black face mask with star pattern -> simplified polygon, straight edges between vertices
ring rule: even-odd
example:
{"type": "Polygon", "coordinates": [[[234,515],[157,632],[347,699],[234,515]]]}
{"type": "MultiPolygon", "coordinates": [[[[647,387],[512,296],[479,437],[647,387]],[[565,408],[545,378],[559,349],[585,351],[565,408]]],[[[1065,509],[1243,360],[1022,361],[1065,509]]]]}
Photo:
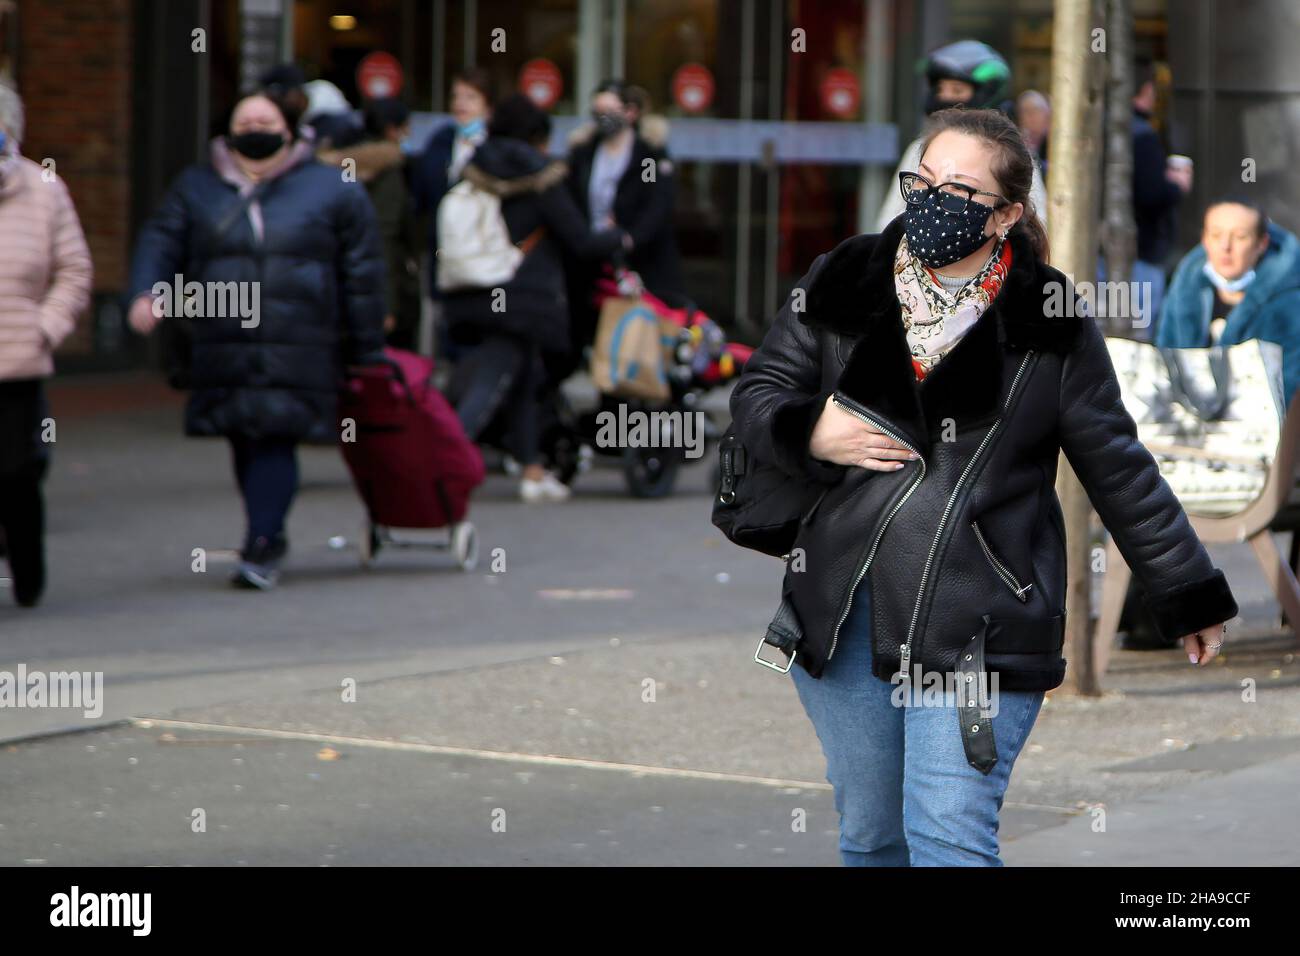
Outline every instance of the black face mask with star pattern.
{"type": "Polygon", "coordinates": [[[991,238],[983,233],[993,207],[972,201],[963,213],[951,213],[939,207],[936,194],[930,194],[923,203],[906,208],[905,228],[909,251],[930,268],[939,268],[961,260],[975,252],[991,238]]]}

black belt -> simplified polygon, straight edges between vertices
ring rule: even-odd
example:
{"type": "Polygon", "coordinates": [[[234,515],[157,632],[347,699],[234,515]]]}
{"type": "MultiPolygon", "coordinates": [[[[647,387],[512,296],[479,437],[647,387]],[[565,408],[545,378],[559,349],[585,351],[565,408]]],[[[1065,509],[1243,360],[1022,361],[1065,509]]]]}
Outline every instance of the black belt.
{"type": "Polygon", "coordinates": [[[781,603],[764,636],[760,641],[755,653],[754,661],[782,673],[788,673],[793,665],[797,654],[797,646],[802,638],[802,631],[789,598],[783,595],[781,603]],[[765,650],[770,644],[784,659],[777,662],[767,659],[763,655],[765,650]]]}
{"type": "Polygon", "coordinates": [[[982,617],[984,623],[961,652],[956,668],[957,710],[965,753],[969,763],[986,776],[998,761],[993,731],[992,716],[989,699],[989,678],[985,663],[985,639],[991,622],[987,614],[982,617]]]}
{"type": "MultiPolygon", "coordinates": [[[[990,627],[990,617],[986,613],[983,617],[983,625],[972,637],[960,654],[955,670],[958,719],[965,753],[969,763],[986,776],[998,762],[993,731],[989,689],[989,676],[985,662],[985,640],[990,627]]],[[[755,656],[757,662],[786,674],[794,663],[797,647],[802,635],[789,598],[784,598],[764,637],[760,641],[755,656]],[[778,663],[763,658],[762,653],[768,645],[775,649],[786,659],[778,663]]]]}

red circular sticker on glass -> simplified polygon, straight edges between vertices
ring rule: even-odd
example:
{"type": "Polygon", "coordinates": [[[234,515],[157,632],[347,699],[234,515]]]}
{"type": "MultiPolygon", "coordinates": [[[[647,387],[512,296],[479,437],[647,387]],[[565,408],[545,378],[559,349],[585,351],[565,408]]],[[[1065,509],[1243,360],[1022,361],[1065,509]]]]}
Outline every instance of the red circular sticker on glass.
{"type": "Polygon", "coordinates": [[[382,99],[396,96],[403,86],[402,69],[397,59],[390,54],[382,51],[376,51],[365,56],[358,65],[356,77],[359,90],[367,99],[382,99]]]}
{"type": "Polygon", "coordinates": [[[518,90],[528,96],[539,109],[550,110],[559,100],[563,90],[563,80],[560,70],[553,61],[543,58],[538,58],[526,62],[521,68],[518,81],[518,90]]]}
{"type": "Polygon", "coordinates": [[[700,63],[685,63],[675,72],[672,81],[673,97],[678,106],[688,113],[696,113],[705,111],[711,106],[715,92],[714,78],[710,70],[700,63]]]}
{"type": "Polygon", "coordinates": [[[820,86],[821,103],[826,112],[838,118],[855,118],[858,112],[860,100],[860,86],[858,78],[851,70],[836,68],[829,71],[824,77],[820,86]]]}

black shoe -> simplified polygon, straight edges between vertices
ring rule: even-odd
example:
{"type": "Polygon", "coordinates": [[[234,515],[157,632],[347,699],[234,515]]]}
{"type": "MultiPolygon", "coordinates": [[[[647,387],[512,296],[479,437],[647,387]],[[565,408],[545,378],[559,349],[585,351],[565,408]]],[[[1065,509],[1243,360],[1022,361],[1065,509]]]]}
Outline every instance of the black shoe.
{"type": "Polygon", "coordinates": [[[271,538],[259,537],[247,542],[241,553],[242,559],[258,563],[278,563],[284,558],[288,550],[287,538],[284,533],[280,533],[271,538]]]}
{"type": "Polygon", "coordinates": [[[46,570],[43,549],[39,549],[34,553],[29,553],[22,556],[8,555],[14,600],[20,607],[31,608],[38,604],[43,593],[46,581],[46,570]]]}
{"type": "Polygon", "coordinates": [[[231,580],[232,585],[247,589],[270,590],[278,583],[280,563],[287,552],[287,538],[282,534],[278,534],[274,538],[258,537],[247,544],[240,554],[240,561],[231,580]]]}
{"type": "Polygon", "coordinates": [[[37,583],[27,582],[21,586],[15,579],[14,586],[14,598],[19,607],[32,608],[38,604],[44,589],[43,579],[37,583]]]}

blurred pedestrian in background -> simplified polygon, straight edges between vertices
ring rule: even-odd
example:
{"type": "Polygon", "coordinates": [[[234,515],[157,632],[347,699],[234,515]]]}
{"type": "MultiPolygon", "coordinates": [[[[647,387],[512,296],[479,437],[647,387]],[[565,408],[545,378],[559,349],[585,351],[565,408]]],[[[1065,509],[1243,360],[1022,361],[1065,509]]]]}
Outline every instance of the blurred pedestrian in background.
{"type": "Polygon", "coordinates": [[[387,343],[393,347],[416,351],[420,306],[419,261],[424,245],[407,179],[407,146],[410,134],[409,109],[399,98],[387,98],[368,102],[364,110],[366,133],[363,141],[350,146],[319,151],[317,155],[324,162],[349,170],[364,184],[375,209],[386,265],[385,298],[387,310],[384,326],[387,343]]]}
{"type": "Polygon", "coordinates": [[[338,87],[328,81],[319,79],[307,83],[303,70],[292,62],[278,65],[265,73],[260,79],[260,89],[272,100],[283,104],[285,109],[299,118],[301,136],[311,136],[318,148],[344,146],[357,141],[364,132],[355,117],[352,106],[338,87]]]}
{"type": "MultiPolygon", "coordinates": [[[[1006,60],[995,50],[982,42],[967,39],[955,42],[935,50],[926,60],[926,75],[929,86],[924,112],[928,117],[941,110],[956,107],[975,109],[996,108],[1009,115],[1014,107],[1009,100],[1011,72],[1006,60]]],[[[898,178],[903,172],[916,171],[920,163],[922,137],[917,137],[903,152],[895,175],[886,191],[877,217],[876,232],[883,232],[892,220],[904,212],[904,203],[897,188],[898,178]]],[[[1041,170],[1035,162],[1030,197],[1041,223],[1047,224],[1047,199],[1041,170]]]]}
{"type": "MultiPolygon", "coordinates": [[[[1262,208],[1245,196],[1229,196],[1212,203],[1205,212],[1201,242],[1183,257],[1164,297],[1154,344],[1169,348],[1199,348],[1236,345],[1254,338],[1282,345],[1283,400],[1290,402],[1300,384],[1300,243],[1296,236],[1269,220],[1262,208]]],[[[1123,634],[1120,645],[1127,650],[1161,650],[1175,645],[1174,641],[1161,637],[1149,612],[1141,605],[1135,580],[1127,593],[1118,628],[1123,634]]]]}
{"type": "Polygon", "coordinates": [[[382,347],[384,265],[373,208],[361,184],[344,182],[339,171],[314,160],[312,145],[296,136],[298,116],[260,93],[243,99],[233,108],[228,135],[212,140],[209,162],[185,169],[139,235],[130,280],[130,325],[143,335],[155,327],[161,313],[154,303],[154,286],[183,273],[183,282],[202,282],[210,303],[213,289],[228,284],[257,305],[255,316],[202,314],[193,322],[192,391],[185,413],[185,431],[192,436],[224,436],[231,445],[234,469],[246,510],[247,530],[233,584],[262,589],[273,587],[288,546],[284,521],[298,486],[296,444],[302,441],[337,443],[336,399],[344,363],[373,357],[382,347]]]}
{"type": "MultiPolygon", "coordinates": [[[[686,291],[674,229],[675,167],[666,150],[668,127],[664,119],[646,115],[649,104],[645,92],[614,78],[599,84],[591,100],[592,123],[578,129],[570,140],[568,184],[577,205],[593,230],[621,229],[631,238],[618,259],[639,275],[647,290],[677,305],[686,291]]],[[[572,365],[577,365],[594,336],[597,313],[590,299],[600,268],[572,260],[569,264],[572,323],[572,365]]]]}
{"type": "Polygon", "coordinates": [[[505,447],[523,468],[520,495],[526,501],[564,500],[570,489],[544,468],[540,453],[540,406],[551,398],[542,358],[543,344],[568,341],[568,315],[561,250],[580,261],[608,255],[623,244],[627,234],[617,227],[591,232],[565,186],[566,164],[548,159],[542,152],[550,136],[550,119],[523,94],[513,94],[496,106],[489,124],[489,134],[461,172],[467,184],[498,197],[510,241],[526,252],[513,277],[498,288],[447,292],[444,301],[451,336],[463,356],[456,369],[455,395],[458,414],[468,436],[476,441],[499,414],[505,416],[505,447]]]}
{"type": "Polygon", "coordinates": [[[41,382],[53,373],[53,351],[74,329],[77,317],[89,305],[92,282],[92,263],[80,222],[65,184],[57,175],[21,155],[20,147],[24,134],[24,109],[19,95],[10,87],[0,84],[0,399],[0,553],[7,553],[15,601],[22,607],[35,607],[43,592],[46,576],[44,549],[44,502],[40,485],[48,471],[53,435],[47,431],[48,410],[41,382]]]}
{"type": "Polygon", "coordinates": [[[1284,399],[1289,402],[1300,387],[1300,239],[1269,219],[1261,207],[1243,196],[1229,196],[1212,203],[1205,212],[1201,242],[1181,260],[1165,297],[1158,326],[1156,344],[1163,347],[1188,348],[1231,346],[1254,338],[1276,343],[1283,348],[1284,399]]]}
{"type": "Polygon", "coordinates": [[[302,118],[302,123],[314,131],[318,146],[347,146],[360,140],[366,133],[353,105],[336,85],[325,79],[317,79],[306,83],[303,87],[307,102],[302,118]]]}
{"type": "Polygon", "coordinates": [[[1048,175],[1048,142],[1051,124],[1051,109],[1048,97],[1036,90],[1027,90],[1017,98],[1016,120],[1027,147],[1038,165],[1044,184],[1048,175]]]}
{"type": "Polygon", "coordinates": [[[1136,64],[1132,122],[1134,215],[1137,232],[1137,258],[1133,265],[1132,280],[1138,283],[1139,301],[1138,310],[1143,322],[1141,328],[1148,338],[1155,333],[1154,322],[1160,311],[1166,283],[1165,262],[1171,250],[1176,228],[1176,209],[1183,196],[1192,190],[1192,171],[1190,163],[1170,163],[1159,135],[1151,121],[1157,102],[1154,65],[1149,60],[1141,59],[1136,64]]]}
{"type": "MultiPolygon", "coordinates": [[[[490,74],[481,68],[468,68],[452,77],[450,109],[453,121],[443,126],[432,134],[423,148],[411,162],[409,179],[417,213],[427,219],[428,250],[434,253],[437,248],[437,208],[447,191],[460,177],[461,172],[475,151],[487,138],[487,123],[491,113],[494,87],[490,74]]],[[[434,352],[441,358],[455,358],[454,346],[449,337],[436,280],[436,255],[431,255],[428,287],[434,306],[434,352]]]]}

